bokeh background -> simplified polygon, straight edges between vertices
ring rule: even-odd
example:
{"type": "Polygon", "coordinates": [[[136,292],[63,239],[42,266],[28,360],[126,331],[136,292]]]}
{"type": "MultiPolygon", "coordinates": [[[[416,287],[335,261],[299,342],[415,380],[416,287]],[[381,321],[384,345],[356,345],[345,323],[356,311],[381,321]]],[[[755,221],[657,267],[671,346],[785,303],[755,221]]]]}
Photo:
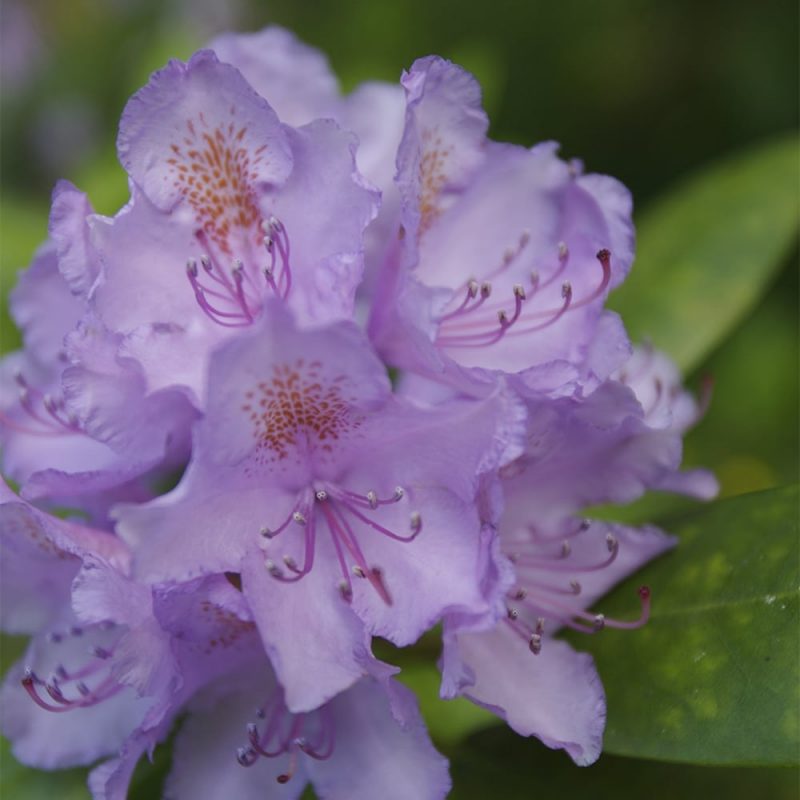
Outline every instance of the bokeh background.
{"type": "MultiPolygon", "coordinates": [[[[88,192],[98,212],[113,214],[127,198],[126,179],[114,156],[116,126],[126,99],[170,57],[186,58],[218,31],[254,30],[271,23],[282,24],[327,53],[345,91],[368,78],[395,81],[416,57],[435,52],[460,63],[477,75],[483,85],[493,138],[529,144],[546,139],[558,140],[566,157],[581,157],[589,170],[616,175],[633,190],[639,219],[690,175],[798,130],[798,3],[794,0],[604,0],[517,1],[423,0],[395,3],[366,0],[273,0],[267,3],[240,0],[3,0],[0,22],[0,172],[0,274],[3,308],[16,275],[45,236],[49,196],[56,179],[66,177],[88,192]]],[[[798,479],[798,364],[799,360],[797,234],[760,273],[758,288],[747,293],[737,325],[693,362],[687,381],[696,388],[704,374],[715,378],[714,397],[706,419],[687,437],[686,461],[715,469],[725,497],[785,485],[798,479]]],[[[725,770],[624,760],[609,755],[595,770],[568,776],[562,789],[597,796],[656,797],[664,784],[682,787],[670,796],[699,796],[726,785],[731,796],[796,797],[796,777],[753,770],[725,770]],[[634,794],[618,794],[622,783],[634,794]]],[[[534,768],[544,788],[559,790],[541,775],[564,769],[563,758],[524,742],[521,750],[514,740],[482,740],[478,737],[455,770],[466,781],[483,777],[507,787],[494,796],[528,797],[534,768]]],[[[15,348],[18,338],[4,309],[0,318],[2,352],[15,348]]],[[[699,300],[712,308],[718,298],[711,292],[699,300]]],[[[762,202],[758,189],[753,191],[754,208],[762,202]]],[[[794,213],[798,180],[794,163],[794,213]]]]}

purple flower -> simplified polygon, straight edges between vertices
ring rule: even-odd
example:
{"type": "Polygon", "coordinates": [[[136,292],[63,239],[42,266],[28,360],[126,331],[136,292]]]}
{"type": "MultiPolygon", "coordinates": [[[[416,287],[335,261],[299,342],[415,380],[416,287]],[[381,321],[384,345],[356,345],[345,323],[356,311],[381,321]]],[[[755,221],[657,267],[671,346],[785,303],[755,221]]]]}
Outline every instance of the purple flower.
{"type": "Polygon", "coordinates": [[[269,309],[263,323],[220,348],[211,359],[205,418],[198,427],[193,460],[181,485],[171,494],[145,506],[126,506],[118,511],[120,533],[134,545],[137,575],[150,582],[184,581],[205,574],[229,571],[242,574],[243,588],[292,711],[311,709],[353,683],[361,674],[367,631],[402,645],[411,643],[449,608],[478,613],[490,605],[481,588],[482,518],[475,503],[479,477],[518,453],[521,413],[518,403],[501,392],[482,402],[461,401],[440,412],[419,411],[392,398],[385,371],[361,333],[349,323],[304,332],[296,329],[290,317],[279,307],[269,309]]]}
{"type": "Polygon", "coordinates": [[[406,125],[399,151],[397,181],[403,201],[401,245],[385,268],[369,328],[383,355],[393,364],[472,393],[484,393],[502,372],[510,375],[521,392],[536,390],[559,394],[592,389],[624,361],[630,349],[618,317],[601,309],[608,290],[623,281],[633,258],[633,230],[630,218],[631,204],[627,191],[610,177],[580,174],[578,166],[558,160],[554,144],[545,143],[531,149],[494,143],[486,139],[487,119],[481,107],[479,87],[472,76],[448,62],[433,57],[416,62],[403,79],[407,98],[406,125]]]}
{"type": "Polygon", "coordinates": [[[582,519],[587,506],[629,502],[654,488],[710,498],[717,484],[705,471],[679,472],[683,434],[703,413],[666,357],[647,348],[632,352],[619,318],[602,308],[608,292],[623,280],[634,256],[630,197],[619,183],[560,160],[551,142],[530,149],[490,142],[477,84],[469,74],[436,56],[417,61],[398,86],[367,83],[343,98],[324,56],[277,27],[252,35],[222,35],[184,64],[173,60],[128,102],[121,123],[117,151],[130,179],[131,199],[113,218],[97,215],[79,190],[63,182],[54,193],[49,236],[11,298],[25,348],[0,364],[3,469],[22,485],[22,497],[0,486],[1,620],[6,629],[33,635],[27,653],[3,684],[4,728],[20,761],[47,769],[108,759],[90,773],[96,800],[124,800],[138,759],[152,752],[182,717],[166,794],[171,798],[298,796],[310,781],[322,798],[443,798],[449,788],[446,761],[433,749],[411,694],[372,653],[373,635],[404,647],[443,622],[442,696],[464,695],[583,765],[599,757],[605,716],[604,692],[591,658],[552,636],[560,629],[635,628],[648,621],[650,590],[640,589],[641,613],[616,621],[590,609],[611,586],[674,543],[662,532],[582,519]],[[42,509],[64,504],[86,519],[59,520],[42,509]],[[186,467],[176,489],[156,497],[167,473],[186,467]],[[402,369],[395,394],[385,363],[402,369]]]}
{"type": "MultiPolygon", "coordinates": [[[[445,624],[442,696],[462,694],[500,715],[521,735],[535,735],[551,748],[564,748],[578,764],[591,764],[600,754],[605,718],[605,700],[601,682],[589,655],[574,652],[568,644],[551,638],[562,626],[592,634],[606,627],[633,629],[646,623],[650,611],[650,589],[640,587],[641,614],[637,619],[617,620],[587,610],[613,585],[674,545],[676,540],[651,527],[637,529],[579,518],[582,508],[600,503],[627,503],[637,498],[647,489],[668,489],[711,498],[717,489],[713,477],[703,472],[679,474],[681,426],[697,418],[695,401],[675,382],[666,396],[656,394],[665,407],[658,416],[651,396],[644,410],[632,390],[621,383],[609,380],[584,400],[568,398],[528,401],[528,444],[524,455],[500,471],[504,508],[499,525],[500,547],[510,563],[500,568],[494,580],[505,591],[506,615],[499,623],[450,615],[445,624]],[[651,428],[651,417],[660,424],[651,428]]],[[[643,389],[650,388],[645,376],[649,362],[637,355],[629,364],[627,378],[643,389]]],[[[677,377],[659,357],[661,369],[677,377]]]]}
{"type": "Polygon", "coordinates": [[[291,713],[269,667],[244,597],[226,577],[211,576],[153,592],[123,575],[128,559],[125,546],[111,535],[45,516],[9,493],[0,510],[4,562],[13,555],[18,566],[28,561],[27,603],[17,603],[7,628],[37,630],[23,661],[9,672],[3,687],[4,732],[14,740],[14,754],[25,763],[50,768],[88,763],[108,754],[117,756],[94,770],[89,781],[95,797],[123,800],[137,759],[165,737],[178,713],[193,712],[179,735],[167,791],[170,797],[217,797],[223,786],[236,787],[236,796],[298,796],[306,780],[312,780],[324,797],[371,797],[379,787],[384,796],[443,798],[449,787],[446,761],[433,750],[410,692],[390,679],[393,669],[376,664],[365,666],[371,675],[323,707],[299,714],[291,713]]]}
{"type": "Polygon", "coordinates": [[[149,395],[139,364],[118,358],[119,336],[112,334],[89,313],[87,298],[100,270],[88,240],[95,218],[84,195],[65,182],[55,189],[50,224],[50,241],[39,250],[30,268],[23,273],[11,299],[11,307],[24,338],[24,350],[6,357],[0,367],[5,381],[0,399],[0,425],[4,472],[21,484],[26,497],[74,506],[78,497],[84,510],[102,519],[110,505],[121,500],[144,500],[153,496],[152,486],[156,480],[188,457],[188,430],[195,415],[181,392],[163,391],[149,395]]]}
{"type": "Polygon", "coordinates": [[[273,25],[255,34],[225,34],[216,38],[208,45],[221,60],[236,67],[259,94],[267,100],[283,122],[298,126],[319,118],[331,118],[358,137],[358,148],[355,155],[359,171],[381,191],[381,205],[377,218],[371,222],[365,233],[365,276],[357,291],[362,305],[366,306],[371,298],[380,267],[394,248],[400,217],[400,196],[394,181],[396,155],[404,127],[405,100],[402,86],[374,80],[361,84],[347,97],[340,97],[338,82],[332,73],[326,57],[319,51],[301,42],[291,32],[273,25]]]}
{"type": "Polygon", "coordinates": [[[268,297],[283,299],[303,322],[348,318],[352,313],[355,290],[363,271],[363,230],[376,213],[376,194],[355,171],[355,139],[331,121],[319,120],[297,129],[282,124],[268,103],[258,96],[235,68],[219,62],[211,51],[200,51],[186,65],[173,61],[131,99],[122,118],[118,143],[120,157],[134,184],[132,202],[114,218],[95,230],[94,242],[104,269],[90,299],[95,312],[108,328],[124,336],[119,352],[142,363],[151,390],[180,384],[198,396],[204,381],[208,353],[220,340],[257,319],[268,297]]]}
{"type": "Polygon", "coordinates": [[[239,798],[298,797],[309,780],[321,797],[331,800],[365,800],[377,796],[401,800],[412,797],[427,800],[446,797],[450,786],[446,761],[433,749],[419,715],[413,693],[384,674],[379,679],[367,677],[320,708],[300,715],[289,712],[279,687],[275,685],[266,668],[227,678],[197,700],[196,709],[179,734],[175,749],[175,765],[166,785],[166,795],[174,800],[212,798],[225,794],[239,798]]]}

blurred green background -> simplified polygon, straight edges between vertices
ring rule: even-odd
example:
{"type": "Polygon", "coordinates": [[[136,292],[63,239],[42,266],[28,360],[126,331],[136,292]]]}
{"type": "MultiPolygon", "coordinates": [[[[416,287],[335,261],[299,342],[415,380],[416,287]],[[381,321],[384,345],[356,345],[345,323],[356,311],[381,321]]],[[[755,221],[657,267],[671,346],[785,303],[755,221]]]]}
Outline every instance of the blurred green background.
{"type": "MultiPolygon", "coordinates": [[[[327,53],[345,91],[371,77],[392,81],[417,57],[435,52],[462,64],[481,79],[494,138],[530,144],[549,138],[561,142],[564,157],[581,157],[588,170],[615,175],[632,189],[643,230],[640,269],[668,284],[672,250],[689,259],[704,255],[703,230],[727,221],[735,250],[729,268],[750,276],[729,317],[689,360],[687,380],[696,389],[703,374],[714,376],[714,398],[706,418],[686,439],[686,462],[711,467],[720,479],[724,497],[797,482],[799,441],[797,211],[798,176],[795,132],[798,125],[798,5],[796,0],[605,0],[562,0],[558,3],[460,0],[394,3],[365,0],[276,0],[272,2],[191,0],[3,0],[0,34],[2,68],[0,254],[3,306],[16,274],[45,235],[50,190],[57,179],[66,177],[88,192],[98,211],[111,214],[127,199],[127,184],[113,152],[116,124],[127,98],[169,57],[184,58],[220,30],[253,30],[278,22],[327,53]],[[736,165],[738,156],[782,138],[794,153],[746,187],[733,168],[736,191],[700,192],[687,213],[698,224],[657,231],[662,199],[718,163],[736,165]],[[734,235],[748,209],[765,217],[764,237],[740,248],[734,235]],[[768,220],[788,217],[792,225],[780,224],[774,236],[768,220]]],[[[470,741],[455,757],[455,774],[465,787],[482,778],[505,788],[492,796],[526,797],[537,771],[557,776],[546,787],[562,796],[578,791],[597,797],[651,797],[656,783],[675,782],[677,795],[797,797],[797,773],[660,765],[608,756],[596,786],[566,770],[565,758],[533,743],[512,744],[486,740],[470,741]],[[492,763],[480,764],[480,753],[491,753],[492,763]]],[[[636,285],[618,301],[629,313],[637,333],[647,333],[648,308],[636,285]]],[[[701,296],[685,299],[718,316],[726,295],[711,283],[701,296]]],[[[633,517],[674,512],[681,506],[656,498],[626,513],[633,517]]],[[[16,347],[17,335],[4,309],[0,321],[2,351],[16,347]]],[[[19,789],[27,779],[16,774],[15,798],[44,796],[45,788],[19,789]]],[[[728,260],[717,264],[724,282],[728,260]]],[[[677,330],[688,342],[694,332],[677,330]]],[[[79,775],[75,797],[83,797],[79,775]]],[[[4,771],[17,769],[3,758],[4,771]]]]}

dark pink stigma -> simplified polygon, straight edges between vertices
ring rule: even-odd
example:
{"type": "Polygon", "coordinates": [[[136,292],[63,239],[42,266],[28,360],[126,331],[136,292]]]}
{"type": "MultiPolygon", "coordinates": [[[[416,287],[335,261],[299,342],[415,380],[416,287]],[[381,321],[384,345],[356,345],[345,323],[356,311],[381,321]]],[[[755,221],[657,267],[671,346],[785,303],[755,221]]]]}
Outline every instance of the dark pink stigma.
{"type": "Polygon", "coordinates": [[[302,714],[293,714],[286,708],[281,692],[275,692],[265,706],[259,708],[256,714],[261,724],[252,722],[245,726],[249,745],[237,749],[237,759],[240,765],[248,767],[256,763],[260,757],[275,758],[288,755],[288,768],[275,779],[283,785],[290,781],[297,769],[299,755],[302,754],[316,760],[326,760],[332,755],[335,745],[335,727],[333,717],[329,707],[325,706],[313,712],[302,714]]]}
{"type": "Polygon", "coordinates": [[[369,564],[360,544],[368,529],[400,543],[411,543],[422,531],[422,520],[419,512],[411,512],[409,518],[409,533],[401,534],[379,523],[374,517],[380,514],[382,508],[399,503],[406,497],[404,490],[398,486],[388,497],[380,497],[375,491],[359,494],[330,485],[302,492],[289,514],[275,529],[261,527],[260,534],[264,539],[272,540],[293,525],[303,528],[303,551],[302,567],[291,555],[283,555],[282,566],[269,557],[264,563],[271,577],[284,582],[295,582],[309,573],[313,567],[318,526],[323,521],[334,546],[342,577],[338,589],[348,603],[353,597],[353,577],[366,580],[388,606],[393,602],[381,568],[369,564]]]}
{"type": "Polygon", "coordinates": [[[13,376],[19,388],[19,405],[34,425],[21,424],[0,410],[0,425],[27,435],[50,437],[85,433],[76,415],[66,409],[64,399],[59,396],[44,393],[29,383],[20,371],[13,376]]]}
{"type": "MultiPolygon", "coordinates": [[[[564,273],[569,260],[569,249],[562,242],[558,251],[558,266],[544,283],[540,280],[538,272],[533,271],[530,276],[531,287],[527,290],[520,283],[512,286],[513,308],[503,301],[492,303],[485,302],[492,293],[492,285],[487,281],[480,285],[473,279],[465,284],[465,295],[455,310],[447,311],[437,318],[439,327],[435,342],[442,347],[468,348],[492,346],[507,336],[529,335],[553,325],[567,313],[586,306],[603,296],[609,285],[611,274],[610,252],[604,248],[596,254],[602,270],[601,283],[587,296],[575,301],[571,282],[563,281],[561,285],[561,306],[541,309],[539,299],[543,290],[552,284],[564,273]]],[[[524,247],[524,245],[507,254],[502,265],[491,273],[492,277],[501,273],[517,260],[524,247]]],[[[463,288],[453,296],[458,297],[463,288]]]]}
{"type": "MultiPolygon", "coordinates": [[[[21,683],[32,700],[41,708],[48,711],[58,713],[96,705],[112,697],[124,688],[112,675],[106,663],[113,655],[113,650],[96,646],[89,649],[92,659],[78,669],[69,672],[63,664],[57,665],[48,680],[42,680],[31,667],[26,667],[21,683]]],[[[58,644],[68,635],[78,636],[84,632],[79,628],[73,628],[69,634],[55,632],[48,637],[51,642],[58,644]]]]}
{"type": "Polygon", "coordinates": [[[290,264],[290,243],[285,227],[277,218],[271,217],[260,225],[263,235],[262,243],[267,255],[267,262],[261,269],[255,268],[253,258],[245,260],[235,259],[227,270],[220,258],[214,255],[214,249],[203,231],[197,233],[198,240],[206,251],[199,260],[189,259],[186,265],[186,273],[195,295],[196,301],[205,314],[216,323],[224,327],[245,327],[251,324],[261,309],[265,295],[270,291],[281,300],[286,300],[291,289],[292,279],[290,264]]]}

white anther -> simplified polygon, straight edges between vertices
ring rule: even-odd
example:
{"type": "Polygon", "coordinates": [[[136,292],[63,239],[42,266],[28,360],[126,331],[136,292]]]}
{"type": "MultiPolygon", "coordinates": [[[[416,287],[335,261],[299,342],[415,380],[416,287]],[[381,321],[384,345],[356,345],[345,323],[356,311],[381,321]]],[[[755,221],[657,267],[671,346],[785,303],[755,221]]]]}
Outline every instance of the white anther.
{"type": "Polygon", "coordinates": [[[205,271],[210,272],[212,271],[212,266],[211,261],[209,255],[203,254],[200,258],[201,265],[205,271]]]}
{"type": "Polygon", "coordinates": [[[529,649],[534,655],[538,655],[541,651],[542,645],[542,639],[541,635],[537,634],[532,634],[529,640],[529,649]]]}
{"type": "Polygon", "coordinates": [[[538,617],[536,622],[535,633],[539,635],[539,636],[543,635],[545,627],[545,617],[538,617]]]}
{"type": "Polygon", "coordinates": [[[508,325],[508,318],[507,314],[503,309],[497,312],[498,321],[502,328],[508,325]]]}
{"type": "Polygon", "coordinates": [[[565,281],[562,285],[561,290],[561,294],[562,298],[567,299],[565,298],[571,297],[572,291],[571,283],[569,281],[565,281]]]}
{"type": "Polygon", "coordinates": [[[267,570],[272,576],[277,577],[282,575],[280,568],[276,565],[274,561],[270,559],[265,559],[264,565],[267,570]]]}
{"type": "Polygon", "coordinates": [[[315,494],[317,501],[322,502],[327,501],[328,495],[325,490],[318,490],[315,494]]]}
{"type": "Polygon", "coordinates": [[[476,298],[480,289],[478,282],[473,279],[468,282],[467,294],[471,298],[476,298]]]}
{"type": "Polygon", "coordinates": [[[480,293],[483,298],[487,298],[491,295],[492,287],[491,283],[487,282],[483,282],[480,286],[480,293]]]}
{"type": "Polygon", "coordinates": [[[513,292],[515,297],[523,300],[527,297],[523,286],[519,284],[515,284],[513,288],[513,292]]]}
{"type": "Polygon", "coordinates": [[[293,557],[289,555],[284,555],[283,558],[284,563],[289,569],[294,570],[298,567],[293,557]]]}
{"type": "Polygon", "coordinates": [[[404,497],[405,493],[403,487],[397,486],[394,490],[394,499],[399,501],[404,497]]]}
{"type": "Polygon", "coordinates": [[[605,625],[605,616],[602,614],[597,614],[594,619],[593,624],[594,629],[598,631],[603,629],[605,625]]]}
{"type": "Polygon", "coordinates": [[[569,542],[565,540],[562,544],[561,549],[561,558],[567,558],[571,553],[571,546],[569,542]]]}
{"type": "Polygon", "coordinates": [[[614,552],[618,545],[618,541],[615,536],[608,532],[605,539],[607,548],[610,552],[614,552]]]}
{"type": "Polygon", "coordinates": [[[307,521],[305,516],[299,511],[295,511],[292,515],[292,518],[295,523],[299,525],[305,525],[307,521]]]}
{"type": "Polygon", "coordinates": [[[378,497],[375,491],[370,490],[366,493],[366,497],[371,508],[374,509],[378,508],[378,497]]]}
{"type": "Polygon", "coordinates": [[[197,263],[195,259],[188,259],[186,263],[186,271],[190,276],[195,277],[198,275],[198,270],[197,263]]]}
{"type": "Polygon", "coordinates": [[[259,531],[260,535],[265,538],[270,538],[274,535],[270,528],[266,526],[262,526],[259,531]]]}
{"type": "Polygon", "coordinates": [[[362,567],[358,565],[353,565],[352,570],[353,574],[360,578],[366,578],[366,574],[362,567]]]}
{"type": "Polygon", "coordinates": [[[563,260],[568,256],[569,252],[568,248],[565,242],[558,242],[558,254],[559,258],[563,260]]]}
{"type": "Polygon", "coordinates": [[[410,518],[410,524],[412,531],[417,531],[421,528],[422,522],[421,514],[415,511],[411,513],[410,518]]]}
{"type": "Polygon", "coordinates": [[[512,608],[507,608],[507,615],[509,619],[513,621],[518,619],[519,614],[517,610],[512,608]]]}

